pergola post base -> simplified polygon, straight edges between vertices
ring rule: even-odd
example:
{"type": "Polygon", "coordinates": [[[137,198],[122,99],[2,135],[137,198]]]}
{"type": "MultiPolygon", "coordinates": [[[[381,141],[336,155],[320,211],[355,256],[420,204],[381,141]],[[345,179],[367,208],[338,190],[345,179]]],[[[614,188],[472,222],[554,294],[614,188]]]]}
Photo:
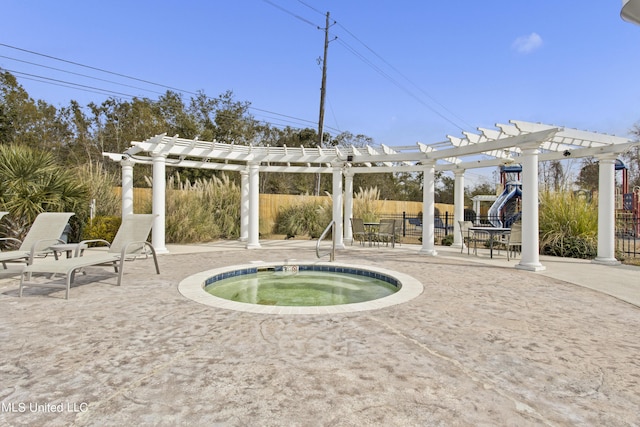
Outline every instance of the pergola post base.
{"type": "Polygon", "coordinates": [[[620,265],[621,263],[620,261],[614,258],[597,257],[591,262],[595,264],[610,265],[620,265]]]}
{"type": "Polygon", "coordinates": [[[524,264],[520,263],[515,266],[516,269],[530,271],[536,272],[538,271],[542,271],[546,270],[546,267],[539,263],[532,263],[524,264]]]}
{"type": "Polygon", "coordinates": [[[419,252],[420,254],[430,256],[437,256],[438,254],[436,250],[434,249],[421,249],[419,252]]]}

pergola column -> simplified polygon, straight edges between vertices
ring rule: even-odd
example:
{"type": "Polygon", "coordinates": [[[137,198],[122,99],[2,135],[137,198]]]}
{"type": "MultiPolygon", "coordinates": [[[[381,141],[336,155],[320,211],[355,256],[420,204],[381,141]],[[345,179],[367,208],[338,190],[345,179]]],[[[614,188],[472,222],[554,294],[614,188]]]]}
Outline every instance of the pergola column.
{"type": "Polygon", "coordinates": [[[473,208],[472,208],[475,214],[476,218],[479,216],[480,208],[480,200],[478,199],[473,199],[473,208]]]}
{"type": "Polygon", "coordinates": [[[464,248],[464,243],[460,231],[460,226],[459,221],[464,221],[464,176],[465,170],[455,170],[454,173],[455,178],[454,187],[454,222],[453,226],[454,234],[453,247],[458,248],[464,248]]]}
{"type": "Polygon", "coordinates": [[[335,236],[334,241],[337,249],[344,249],[343,234],[342,235],[343,228],[342,223],[343,225],[342,187],[342,164],[334,164],[333,167],[332,191],[333,209],[332,215],[334,223],[334,227],[333,231],[335,236]]]}
{"type": "Polygon", "coordinates": [[[239,240],[244,242],[248,241],[249,231],[249,171],[247,170],[240,171],[241,181],[240,223],[240,236],[239,240]]]}
{"type": "Polygon", "coordinates": [[[248,230],[248,238],[246,248],[249,249],[256,249],[261,247],[259,240],[259,162],[249,162],[248,164],[249,198],[248,209],[249,213],[248,230]]]}
{"type": "Polygon", "coordinates": [[[596,156],[599,161],[599,178],[598,201],[598,230],[597,255],[593,262],[601,264],[616,265],[621,263],[615,257],[615,163],[617,156],[615,153],[606,155],[596,156]]]}
{"type": "Polygon", "coordinates": [[[354,173],[348,169],[344,171],[345,180],[344,197],[344,219],[343,223],[344,231],[344,243],[352,243],[353,239],[353,234],[350,220],[353,216],[353,181],[354,173]]]}
{"type": "Polygon", "coordinates": [[[122,182],[121,191],[122,217],[135,213],[133,203],[134,199],[133,168],[134,162],[124,155],[125,158],[120,162],[121,166],[122,182]]]}
{"type": "Polygon", "coordinates": [[[423,206],[422,229],[422,246],[420,253],[427,255],[433,256],[437,255],[434,239],[435,238],[434,229],[435,207],[435,162],[430,162],[425,164],[425,167],[423,171],[423,206]]]}
{"type": "Polygon", "coordinates": [[[515,268],[532,271],[541,271],[547,269],[539,262],[539,212],[538,203],[539,199],[538,192],[538,154],[539,142],[535,147],[527,146],[522,147],[522,244],[521,259],[520,263],[515,268]]]}
{"type": "Polygon", "coordinates": [[[152,245],[157,253],[167,253],[168,251],[165,245],[165,223],[166,201],[165,195],[166,193],[166,154],[152,154],[152,212],[154,216],[154,221],[152,231],[152,245]]]}

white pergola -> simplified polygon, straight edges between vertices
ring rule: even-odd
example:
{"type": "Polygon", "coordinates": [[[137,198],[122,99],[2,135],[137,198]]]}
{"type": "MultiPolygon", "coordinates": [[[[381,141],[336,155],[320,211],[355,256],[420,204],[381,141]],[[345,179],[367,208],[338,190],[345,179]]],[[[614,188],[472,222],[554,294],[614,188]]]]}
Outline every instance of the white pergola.
{"type": "Polygon", "coordinates": [[[241,240],[246,242],[246,249],[259,248],[259,173],[275,172],[333,174],[332,194],[337,248],[343,249],[352,238],[350,222],[353,208],[353,175],[364,173],[403,172],[423,172],[423,221],[421,254],[437,256],[434,240],[434,188],[436,171],[451,171],[455,174],[454,229],[454,246],[463,247],[458,221],[464,220],[464,174],[466,170],[518,163],[522,165],[522,207],[523,240],[521,260],[516,268],[535,271],[544,270],[539,259],[538,234],[538,162],[543,161],[595,156],[599,161],[598,243],[596,262],[609,264],[616,263],[614,234],[615,212],[615,161],[618,156],[640,143],[626,138],[536,123],[512,120],[507,124],[497,124],[495,129],[478,128],[478,133],[463,132],[463,137],[448,136],[446,141],[433,144],[418,143],[414,145],[398,147],[381,146],[316,148],[294,147],[249,146],[203,141],[158,135],[141,142],[133,141],[130,148],[123,153],[102,153],[122,165],[122,215],[133,213],[133,165],[150,163],[153,167],[152,209],[156,217],[152,233],[152,243],[158,252],[167,252],[165,244],[165,176],[166,166],[235,171],[241,174],[241,240]]]}

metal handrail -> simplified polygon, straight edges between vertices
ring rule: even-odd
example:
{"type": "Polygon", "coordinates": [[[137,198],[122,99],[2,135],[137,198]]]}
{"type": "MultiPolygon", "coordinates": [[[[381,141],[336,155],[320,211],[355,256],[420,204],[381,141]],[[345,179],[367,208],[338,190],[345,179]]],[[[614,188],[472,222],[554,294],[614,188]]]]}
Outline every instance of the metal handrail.
{"type": "Polygon", "coordinates": [[[328,254],[330,262],[333,262],[335,259],[336,235],[335,231],[332,236],[332,247],[330,252],[325,253],[321,254],[320,251],[320,243],[326,236],[329,230],[333,230],[336,221],[332,220],[328,226],[325,229],[319,238],[316,245],[316,254],[318,258],[320,258],[328,254]]]}

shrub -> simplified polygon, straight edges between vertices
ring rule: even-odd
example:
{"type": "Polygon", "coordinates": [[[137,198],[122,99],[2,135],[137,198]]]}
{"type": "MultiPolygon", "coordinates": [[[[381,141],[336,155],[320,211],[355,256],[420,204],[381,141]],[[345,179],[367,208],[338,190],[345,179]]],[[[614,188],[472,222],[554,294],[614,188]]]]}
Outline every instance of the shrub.
{"type": "Polygon", "coordinates": [[[441,241],[443,246],[453,246],[454,236],[453,234],[449,234],[445,236],[444,236],[441,241]]]}
{"type": "Polygon", "coordinates": [[[565,257],[589,259],[595,257],[597,253],[597,209],[583,197],[577,196],[572,193],[555,193],[547,192],[540,195],[541,203],[539,213],[540,246],[542,254],[565,257]]]}
{"type": "Polygon", "coordinates": [[[84,228],[82,234],[82,240],[95,239],[102,239],[111,243],[113,240],[121,224],[121,217],[115,216],[97,216],[88,222],[84,228]]]}
{"type": "Polygon", "coordinates": [[[470,221],[474,223],[475,223],[477,215],[475,211],[473,209],[465,208],[464,211],[463,215],[464,221],[470,221]]]}

